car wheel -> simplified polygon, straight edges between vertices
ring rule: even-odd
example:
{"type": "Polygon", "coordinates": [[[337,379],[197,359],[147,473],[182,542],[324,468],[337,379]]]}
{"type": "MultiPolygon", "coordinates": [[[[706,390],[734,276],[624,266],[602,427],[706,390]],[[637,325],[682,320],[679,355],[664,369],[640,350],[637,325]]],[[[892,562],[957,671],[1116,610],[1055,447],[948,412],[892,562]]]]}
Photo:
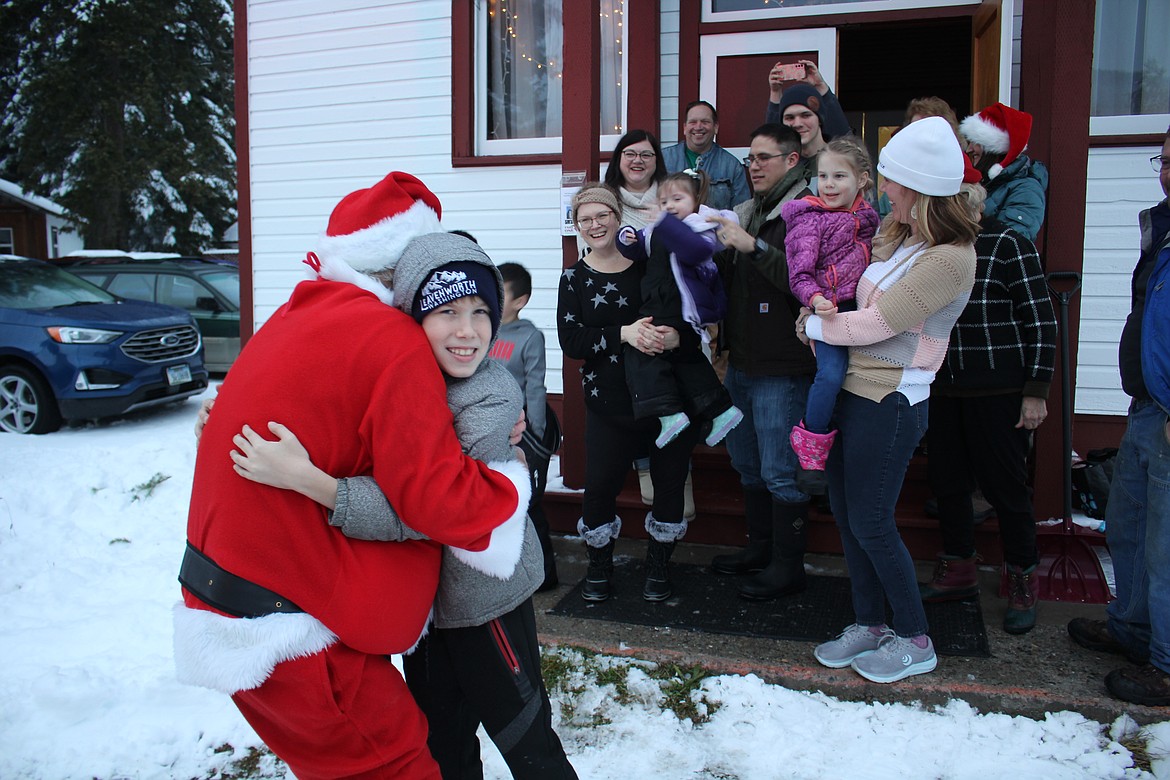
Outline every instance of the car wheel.
{"type": "Polygon", "coordinates": [[[12,433],[41,434],[53,432],[59,428],[62,420],[54,395],[42,378],[34,372],[20,367],[0,367],[0,430],[12,433]]]}

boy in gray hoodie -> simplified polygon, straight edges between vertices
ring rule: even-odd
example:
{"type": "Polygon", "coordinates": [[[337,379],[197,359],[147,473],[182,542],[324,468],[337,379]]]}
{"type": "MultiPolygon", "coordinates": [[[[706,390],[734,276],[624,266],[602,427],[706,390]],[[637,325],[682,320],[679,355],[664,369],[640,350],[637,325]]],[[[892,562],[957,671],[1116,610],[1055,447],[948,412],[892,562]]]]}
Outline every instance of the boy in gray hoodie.
{"type": "MultiPolygon", "coordinates": [[[[481,722],[517,778],[577,778],[551,725],[551,708],[540,672],[540,658],[531,595],[544,579],[544,555],[530,519],[520,527],[502,526],[494,531],[488,549],[477,553],[445,547],[433,615],[434,628],[403,661],[407,683],[430,725],[428,744],[446,779],[482,775],[476,729],[481,722]]],[[[394,305],[421,322],[445,378],[456,434],[468,456],[487,462],[514,458],[509,436],[524,406],[519,388],[503,363],[485,359],[498,333],[504,290],[499,271],[475,243],[457,235],[434,232],[415,239],[404,250],[393,275],[394,305]]],[[[269,425],[278,441],[264,440],[248,428],[235,438],[237,471],[249,479],[301,492],[333,510],[329,522],[351,538],[399,542],[423,537],[402,523],[371,476],[336,479],[315,467],[290,430],[275,423],[269,425]]],[[[404,457],[426,455],[409,451],[404,441],[404,457]]]]}

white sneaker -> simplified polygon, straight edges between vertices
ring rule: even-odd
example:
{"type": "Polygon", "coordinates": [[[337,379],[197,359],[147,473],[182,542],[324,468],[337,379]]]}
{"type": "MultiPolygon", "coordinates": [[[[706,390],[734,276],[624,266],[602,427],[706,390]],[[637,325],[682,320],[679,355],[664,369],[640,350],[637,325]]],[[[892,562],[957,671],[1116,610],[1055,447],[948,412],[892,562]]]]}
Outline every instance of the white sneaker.
{"type": "Polygon", "coordinates": [[[861,626],[857,624],[851,624],[836,639],[818,645],[814,651],[814,657],[823,665],[830,668],[843,668],[850,665],[856,659],[874,653],[884,641],[894,636],[894,632],[885,625],[873,627],[861,626]]]}
{"type": "Polygon", "coordinates": [[[892,683],[910,676],[932,672],[937,667],[937,657],[929,637],[925,648],[918,647],[911,639],[895,635],[886,641],[873,653],[858,657],[851,663],[852,668],[865,679],[878,683],[892,683]]]}

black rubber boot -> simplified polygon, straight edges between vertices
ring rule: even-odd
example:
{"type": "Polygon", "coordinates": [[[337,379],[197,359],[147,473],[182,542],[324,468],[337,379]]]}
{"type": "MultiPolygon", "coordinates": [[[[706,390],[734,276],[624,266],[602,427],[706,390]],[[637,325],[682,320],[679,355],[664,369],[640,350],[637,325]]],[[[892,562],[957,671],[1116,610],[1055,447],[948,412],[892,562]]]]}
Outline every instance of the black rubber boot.
{"type": "Polygon", "coordinates": [[[643,598],[650,602],[660,602],[669,599],[672,594],[672,589],[669,574],[669,561],[675,547],[676,542],[661,542],[651,538],[648,543],[646,562],[646,577],[643,592],[643,598]]]}
{"type": "Polygon", "coordinates": [[[613,571],[613,556],[615,541],[611,540],[602,547],[588,547],[589,562],[586,576],[582,589],[582,596],[585,601],[598,602],[606,600],[611,596],[611,582],[613,571]]]}
{"type": "Polygon", "coordinates": [[[739,575],[757,572],[765,568],[770,563],[772,552],[772,497],[766,488],[746,488],[743,490],[748,540],[747,545],[739,552],[715,556],[710,563],[714,573],[722,575],[739,575]]]}
{"type": "Polygon", "coordinates": [[[806,548],[808,503],[790,504],[772,501],[773,543],[771,563],[759,573],[740,582],[739,591],[741,597],[750,600],[770,600],[802,591],[806,586],[803,558],[806,548]]]}

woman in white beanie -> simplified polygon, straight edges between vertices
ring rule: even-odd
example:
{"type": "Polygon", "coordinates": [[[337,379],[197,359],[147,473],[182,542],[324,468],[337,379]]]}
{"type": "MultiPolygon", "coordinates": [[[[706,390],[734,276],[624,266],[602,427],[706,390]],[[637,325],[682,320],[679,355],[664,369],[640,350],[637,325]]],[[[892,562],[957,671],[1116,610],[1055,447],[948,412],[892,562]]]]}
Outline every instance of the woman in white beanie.
{"type": "Polygon", "coordinates": [[[930,117],[904,127],[882,150],[877,168],[892,207],[873,242],[873,261],[859,281],[856,295],[857,311],[820,317],[803,310],[797,326],[799,336],[850,347],[848,373],[835,410],[839,439],[828,460],[829,496],[850,573],[855,622],[835,640],[819,645],[813,653],[819,662],[834,669],[849,666],[870,681],[886,683],[934,670],[937,663],[918,589],[913,562],[897,530],[894,512],[908,463],[927,427],[929,386],[944,357],[951,329],[966,304],[974,281],[977,223],[959,192],[964,173],[963,152],[949,123],[941,117],[930,117]],[[885,600],[893,607],[893,627],[885,624],[885,600]]]}

